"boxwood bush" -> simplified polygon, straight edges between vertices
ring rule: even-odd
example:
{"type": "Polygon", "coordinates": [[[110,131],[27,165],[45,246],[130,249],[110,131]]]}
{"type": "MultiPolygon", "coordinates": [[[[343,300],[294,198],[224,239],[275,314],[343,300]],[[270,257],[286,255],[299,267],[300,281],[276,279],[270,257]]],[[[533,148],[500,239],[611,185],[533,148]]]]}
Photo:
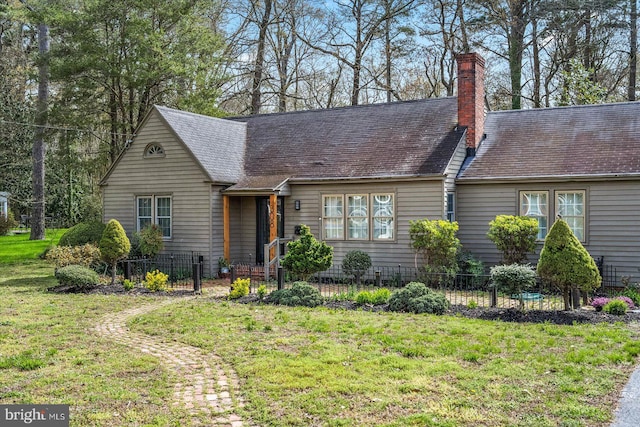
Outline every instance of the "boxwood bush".
{"type": "Polygon", "coordinates": [[[64,233],[61,237],[58,243],[59,246],[80,246],[88,243],[99,244],[106,225],[98,221],[93,221],[89,222],[84,222],[76,224],[64,233]]]}
{"type": "Polygon", "coordinates": [[[404,288],[392,294],[389,300],[389,310],[401,312],[423,313],[442,314],[448,309],[450,305],[444,294],[430,289],[424,283],[418,282],[411,282],[404,288]]]}
{"type": "Polygon", "coordinates": [[[323,304],[324,300],[318,289],[304,281],[299,281],[293,283],[291,288],[274,291],[268,297],[267,301],[271,303],[290,306],[298,306],[315,307],[323,304]]]}
{"type": "Polygon", "coordinates": [[[86,267],[78,265],[70,265],[56,270],[55,277],[61,285],[75,286],[79,288],[82,288],[97,284],[99,283],[99,277],[96,272],[86,267]]]}

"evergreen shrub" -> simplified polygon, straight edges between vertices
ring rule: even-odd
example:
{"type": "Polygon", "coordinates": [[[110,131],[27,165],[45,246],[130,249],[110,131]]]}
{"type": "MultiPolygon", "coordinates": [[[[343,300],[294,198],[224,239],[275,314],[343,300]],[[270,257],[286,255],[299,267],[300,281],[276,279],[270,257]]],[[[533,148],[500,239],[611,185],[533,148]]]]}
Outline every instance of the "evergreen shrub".
{"type": "Polygon", "coordinates": [[[614,315],[624,315],[628,308],[627,304],[623,301],[618,299],[612,299],[608,303],[604,305],[603,310],[606,313],[614,315]]]}
{"type": "Polygon", "coordinates": [[[61,237],[58,243],[59,246],[80,246],[88,243],[99,244],[106,225],[98,221],[92,221],[88,222],[82,222],[75,225],[66,231],[61,237]]]}
{"type": "Polygon", "coordinates": [[[433,290],[427,287],[424,283],[418,282],[411,282],[402,289],[392,294],[389,300],[389,311],[403,312],[422,313],[443,314],[448,309],[450,305],[444,294],[433,290]]]}
{"type": "Polygon", "coordinates": [[[236,299],[240,298],[249,294],[250,290],[250,278],[241,279],[243,278],[238,278],[231,284],[231,290],[229,295],[229,299],[236,299]]]}
{"type": "Polygon", "coordinates": [[[46,260],[53,263],[57,269],[70,265],[81,265],[88,268],[96,267],[100,265],[101,261],[101,256],[99,248],[94,244],[89,243],[79,246],[56,246],[49,249],[45,256],[46,260]]]}
{"type": "Polygon", "coordinates": [[[9,234],[10,230],[18,225],[17,221],[15,221],[13,213],[10,210],[7,215],[0,215],[0,235],[5,235],[9,234]]]}
{"type": "Polygon", "coordinates": [[[342,267],[343,273],[354,277],[355,281],[359,283],[361,278],[372,265],[371,258],[368,253],[360,250],[353,250],[346,253],[342,263],[342,267]]]}
{"type": "Polygon", "coordinates": [[[291,288],[287,289],[277,290],[271,293],[268,297],[267,301],[274,304],[293,306],[298,306],[315,307],[324,304],[324,299],[317,288],[303,281],[299,281],[293,283],[291,288]]]}
{"type": "Polygon", "coordinates": [[[69,265],[58,269],[55,273],[55,276],[58,282],[63,285],[74,286],[82,288],[100,283],[99,282],[99,275],[94,271],[86,267],[79,265],[69,265]]]}

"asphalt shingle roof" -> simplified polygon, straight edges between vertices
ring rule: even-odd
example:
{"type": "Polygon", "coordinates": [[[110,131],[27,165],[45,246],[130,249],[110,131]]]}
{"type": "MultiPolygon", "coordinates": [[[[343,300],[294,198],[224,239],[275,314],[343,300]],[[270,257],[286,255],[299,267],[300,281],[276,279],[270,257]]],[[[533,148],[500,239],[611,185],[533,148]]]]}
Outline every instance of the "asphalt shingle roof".
{"type": "Polygon", "coordinates": [[[247,146],[244,163],[246,176],[261,176],[272,175],[311,179],[408,176],[440,174],[444,172],[463,134],[463,129],[456,129],[457,119],[457,101],[455,97],[433,99],[330,109],[259,115],[233,119],[247,124],[247,146]]]}
{"type": "Polygon", "coordinates": [[[620,175],[640,173],[640,102],[511,111],[490,112],[487,116],[484,130],[486,138],[478,149],[476,157],[460,175],[459,179],[506,179],[510,178],[620,175]]]}
{"type": "Polygon", "coordinates": [[[243,162],[245,151],[246,124],[239,122],[222,119],[191,113],[160,106],[154,106],[175,133],[184,143],[214,182],[222,182],[231,183],[236,182],[243,176],[243,162]]]}

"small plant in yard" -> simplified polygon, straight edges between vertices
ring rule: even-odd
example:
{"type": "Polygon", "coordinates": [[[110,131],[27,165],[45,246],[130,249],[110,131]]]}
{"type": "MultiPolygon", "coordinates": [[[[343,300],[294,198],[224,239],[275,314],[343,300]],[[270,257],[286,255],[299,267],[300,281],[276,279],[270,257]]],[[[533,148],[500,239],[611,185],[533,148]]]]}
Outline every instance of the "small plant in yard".
{"type": "Polygon", "coordinates": [[[144,286],[148,289],[153,292],[163,291],[167,290],[167,284],[169,276],[163,273],[158,270],[154,270],[153,272],[148,272],[145,276],[144,286]]]}
{"type": "Polygon", "coordinates": [[[158,255],[162,251],[164,244],[162,232],[158,225],[154,224],[148,224],[138,233],[138,240],[140,248],[140,252],[144,255],[152,258],[158,255]]]}
{"type": "Polygon", "coordinates": [[[478,303],[474,300],[472,298],[467,304],[467,308],[470,309],[474,309],[478,307],[478,303]]]}
{"type": "Polygon", "coordinates": [[[342,263],[342,269],[345,274],[354,276],[356,283],[360,283],[360,279],[371,266],[372,265],[371,258],[366,252],[359,250],[354,250],[346,253],[342,263]]]}
{"type": "Polygon", "coordinates": [[[536,273],[530,265],[511,264],[509,265],[499,265],[491,268],[491,279],[493,286],[496,286],[499,291],[518,298],[520,302],[519,308],[524,309],[524,302],[522,297],[522,293],[533,288],[536,283],[536,273]]]}
{"type": "Polygon", "coordinates": [[[243,278],[238,278],[232,283],[230,292],[229,299],[236,299],[240,298],[249,294],[250,288],[250,278],[241,279],[243,278]]]}
{"type": "Polygon", "coordinates": [[[112,272],[112,278],[111,285],[115,284],[117,262],[127,257],[131,248],[130,242],[121,224],[116,220],[112,219],[107,224],[102,235],[99,245],[102,259],[106,262],[110,264],[112,272]]]}
{"type": "Polygon", "coordinates": [[[503,262],[506,264],[519,264],[525,262],[527,258],[527,253],[532,253],[535,249],[539,228],[537,219],[525,216],[499,215],[489,223],[489,230],[487,236],[496,246],[503,256],[503,262]]]}
{"type": "Polygon", "coordinates": [[[411,282],[404,288],[392,294],[389,300],[389,310],[402,312],[423,313],[442,314],[448,309],[450,305],[444,294],[433,290],[427,287],[424,283],[418,282],[411,282]]]}
{"type": "Polygon", "coordinates": [[[94,271],[86,267],[78,265],[70,265],[59,269],[55,273],[55,277],[61,285],[65,285],[74,286],[79,288],[83,288],[89,286],[99,284],[99,275],[94,271]]]}
{"type": "Polygon", "coordinates": [[[623,315],[627,312],[628,306],[624,301],[617,299],[612,299],[608,303],[604,305],[603,310],[606,313],[614,315],[623,315]]]}
{"type": "Polygon", "coordinates": [[[374,291],[365,291],[359,292],[356,296],[355,300],[357,304],[362,305],[368,304],[371,305],[379,305],[386,304],[391,296],[391,291],[385,288],[381,288],[374,291]]]}
{"type": "Polygon", "coordinates": [[[632,299],[626,296],[622,295],[615,297],[616,300],[620,300],[626,303],[628,308],[631,309],[632,309],[635,307],[634,302],[632,299]]]}
{"type": "Polygon", "coordinates": [[[305,280],[314,273],[326,270],[332,265],[333,259],[333,248],[325,243],[316,239],[311,232],[309,227],[304,224],[300,226],[300,238],[287,243],[287,252],[282,262],[283,267],[291,273],[300,277],[305,280]]]}
{"type": "Polygon", "coordinates": [[[102,237],[102,235],[105,229],[105,224],[98,221],[91,221],[89,222],[85,222],[79,223],[70,228],[61,236],[58,244],[61,246],[79,246],[90,243],[98,245],[102,237]]]}
{"type": "Polygon", "coordinates": [[[15,220],[12,212],[9,212],[8,215],[0,215],[0,235],[4,236],[5,235],[9,234],[9,231],[13,228],[17,226],[18,224],[15,220]]]}
{"type": "Polygon", "coordinates": [[[130,291],[135,288],[135,283],[132,281],[128,279],[125,279],[123,282],[123,286],[126,291],[130,291]]]}
{"type": "Polygon", "coordinates": [[[101,256],[99,248],[95,244],[87,243],[87,244],[76,246],[55,246],[48,250],[45,256],[46,260],[53,263],[57,269],[69,265],[81,265],[89,268],[97,266],[101,263],[101,256]]]}
{"type": "Polygon", "coordinates": [[[270,303],[290,306],[298,306],[315,307],[323,304],[324,300],[318,289],[304,281],[293,282],[292,287],[288,289],[276,290],[270,294],[268,300],[270,303]]]}
{"type": "Polygon", "coordinates": [[[347,301],[355,301],[357,294],[355,290],[350,290],[346,292],[341,292],[333,295],[329,297],[329,300],[338,302],[347,301]]]}
{"type": "Polygon", "coordinates": [[[432,220],[424,219],[422,220],[410,221],[409,234],[411,247],[418,254],[422,256],[423,262],[422,266],[427,274],[443,275],[446,279],[450,279],[454,278],[458,270],[457,258],[457,253],[460,247],[460,242],[456,235],[458,228],[458,223],[441,220],[432,220]]]}
{"type": "Polygon", "coordinates": [[[257,292],[257,294],[260,301],[263,301],[265,298],[268,292],[266,285],[262,284],[258,287],[257,292]]]}
{"type": "Polygon", "coordinates": [[[633,302],[635,307],[636,306],[640,306],[640,289],[638,288],[638,284],[633,284],[635,285],[630,285],[626,287],[623,291],[621,295],[630,298],[633,302]]]}
{"type": "Polygon", "coordinates": [[[610,299],[606,297],[595,297],[591,302],[591,306],[594,307],[596,311],[601,311],[604,306],[610,301],[610,299]]]}

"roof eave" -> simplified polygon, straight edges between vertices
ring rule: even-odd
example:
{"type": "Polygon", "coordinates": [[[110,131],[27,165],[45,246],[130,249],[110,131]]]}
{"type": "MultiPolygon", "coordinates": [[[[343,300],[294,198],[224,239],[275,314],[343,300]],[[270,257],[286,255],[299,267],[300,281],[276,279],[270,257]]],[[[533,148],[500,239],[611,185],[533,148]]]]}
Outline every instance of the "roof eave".
{"type": "Polygon", "coordinates": [[[559,182],[582,181],[605,180],[623,180],[640,179],[640,172],[634,172],[632,173],[619,173],[597,174],[564,175],[526,176],[508,176],[486,177],[459,177],[456,182],[463,184],[481,183],[522,182],[559,182]]]}

